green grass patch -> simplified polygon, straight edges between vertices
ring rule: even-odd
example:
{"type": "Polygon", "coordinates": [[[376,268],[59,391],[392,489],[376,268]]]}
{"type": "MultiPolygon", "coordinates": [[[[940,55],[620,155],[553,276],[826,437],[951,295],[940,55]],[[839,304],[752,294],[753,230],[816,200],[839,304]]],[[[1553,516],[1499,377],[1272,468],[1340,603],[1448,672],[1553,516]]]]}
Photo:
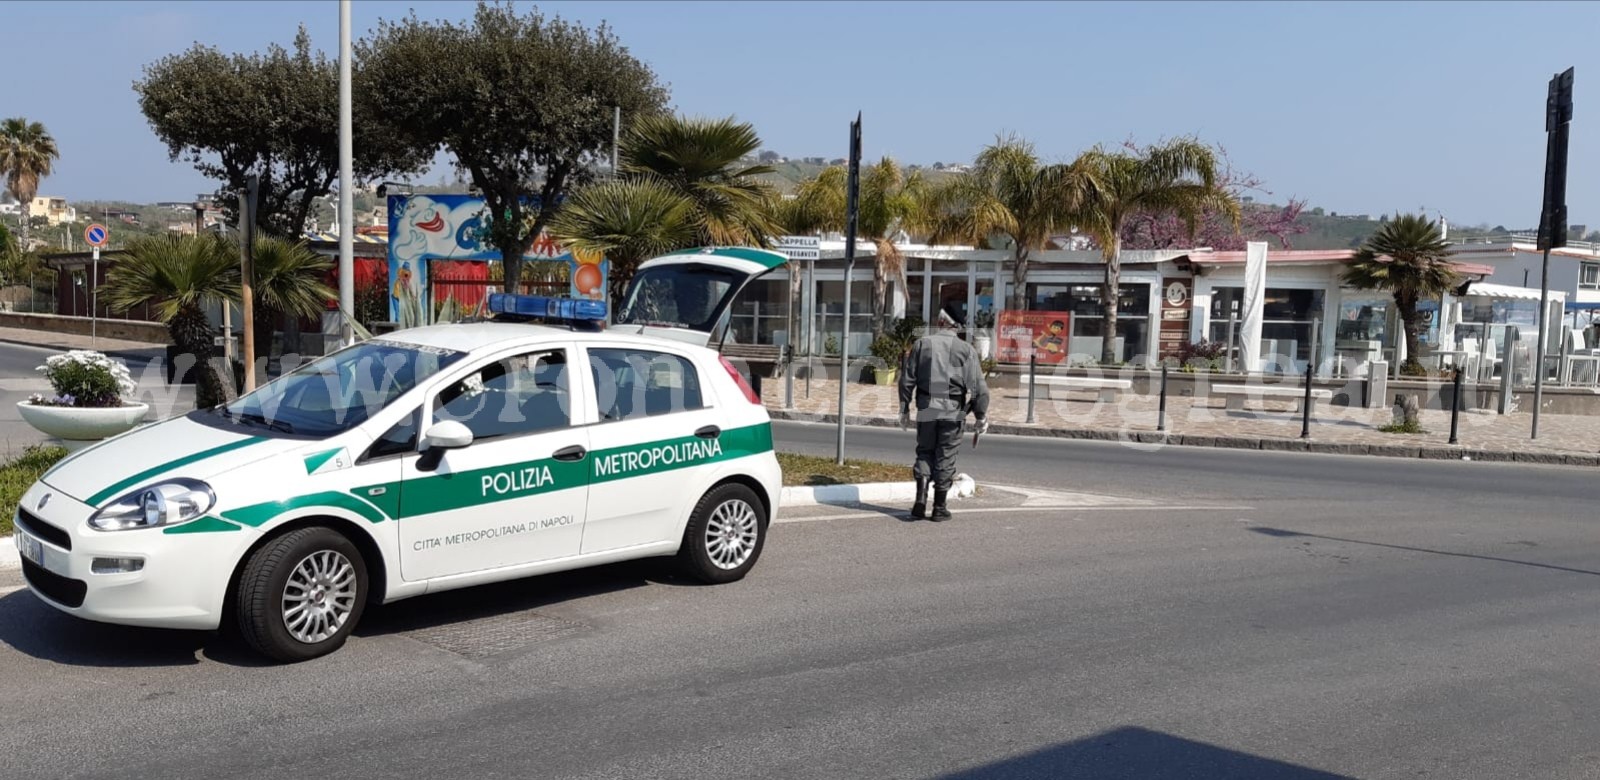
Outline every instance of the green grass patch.
{"type": "Polygon", "coordinates": [[[69,453],[64,447],[56,446],[33,445],[28,447],[18,456],[0,465],[0,536],[10,535],[13,531],[13,519],[20,498],[44,473],[69,453]]]}
{"type": "Polygon", "coordinates": [[[836,464],[833,458],[778,452],[777,456],[783,471],[783,481],[786,486],[817,486],[880,482],[902,482],[911,480],[912,476],[910,466],[860,460],[846,460],[844,464],[836,464]]]}
{"type": "Polygon", "coordinates": [[[1420,423],[1416,421],[1393,423],[1381,426],[1377,429],[1381,432],[1393,434],[1425,434],[1428,432],[1421,427],[1420,423]]]}

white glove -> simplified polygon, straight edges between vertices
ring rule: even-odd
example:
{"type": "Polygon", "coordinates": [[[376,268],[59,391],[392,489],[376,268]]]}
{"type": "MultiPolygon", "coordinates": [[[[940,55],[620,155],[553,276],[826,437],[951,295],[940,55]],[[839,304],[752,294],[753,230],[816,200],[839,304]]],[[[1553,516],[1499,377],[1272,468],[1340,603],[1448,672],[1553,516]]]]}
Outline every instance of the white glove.
{"type": "Polygon", "coordinates": [[[907,430],[911,424],[911,418],[909,410],[901,410],[899,417],[899,427],[903,430],[907,430]]]}
{"type": "Polygon", "coordinates": [[[980,435],[987,435],[990,426],[988,418],[981,418],[976,421],[977,429],[977,433],[980,435]]]}

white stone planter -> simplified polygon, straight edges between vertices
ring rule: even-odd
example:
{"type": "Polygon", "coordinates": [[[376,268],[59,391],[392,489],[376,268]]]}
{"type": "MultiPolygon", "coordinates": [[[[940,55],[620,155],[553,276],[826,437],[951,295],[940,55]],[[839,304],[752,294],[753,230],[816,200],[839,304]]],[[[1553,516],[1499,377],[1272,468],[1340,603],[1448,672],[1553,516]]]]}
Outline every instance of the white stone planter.
{"type": "Polygon", "coordinates": [[[986,335],[978,335],[975,339],[977,351],[982,359],[989,359],[991,355],[992,340],[990,336],[986,335]]]}
{"type": "Polygon", "coordinates": [[[70,443],[96,441],[112,437],[132,429],[142,423],[149,409],[148,404],[134,403],[119,407],[97,408],[36,405],[19,401],[17,408],[23,420],[41,432],[70,443]]]}

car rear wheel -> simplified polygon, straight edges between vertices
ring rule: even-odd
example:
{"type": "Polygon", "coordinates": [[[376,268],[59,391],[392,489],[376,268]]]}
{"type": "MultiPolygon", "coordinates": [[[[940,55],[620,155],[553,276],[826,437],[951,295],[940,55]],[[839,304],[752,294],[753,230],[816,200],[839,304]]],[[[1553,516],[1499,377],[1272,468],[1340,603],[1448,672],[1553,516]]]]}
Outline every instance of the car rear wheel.
{"type": "Polygon", "coordinates": [[[688,524],[678,557],[680,565],[686,574],[707,583],[725,583],[742,579],[754,565],[764,546],[767,522],[763,506],[754,491],[742,484],[731,483],[716,487],[700,499],[688,524]]]}
{"type": "Polygon", "coordinates": [[[364,561],[356,547],[344,535],[323,526],[294,530],[263,545],[250,558],[240,576],[236,602],[238,622],[243,639],[255,650],[278,661],[299,662],[330,653],[342,646],[360,618],[367,597],[368,579],[364,561]]]}

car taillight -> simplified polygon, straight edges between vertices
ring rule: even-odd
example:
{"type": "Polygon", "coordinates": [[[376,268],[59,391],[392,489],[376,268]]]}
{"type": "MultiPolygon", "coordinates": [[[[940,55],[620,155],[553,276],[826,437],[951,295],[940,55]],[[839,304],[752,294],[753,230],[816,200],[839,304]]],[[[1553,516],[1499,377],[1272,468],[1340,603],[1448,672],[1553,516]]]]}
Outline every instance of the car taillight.
{"type": "Polygon", "coordinates": [[[762,402],[753,389],[736,367],[724,356],[719,356],[720,363],[730,376],[734,380],[749,402],[760,406],[762,402]]]}

